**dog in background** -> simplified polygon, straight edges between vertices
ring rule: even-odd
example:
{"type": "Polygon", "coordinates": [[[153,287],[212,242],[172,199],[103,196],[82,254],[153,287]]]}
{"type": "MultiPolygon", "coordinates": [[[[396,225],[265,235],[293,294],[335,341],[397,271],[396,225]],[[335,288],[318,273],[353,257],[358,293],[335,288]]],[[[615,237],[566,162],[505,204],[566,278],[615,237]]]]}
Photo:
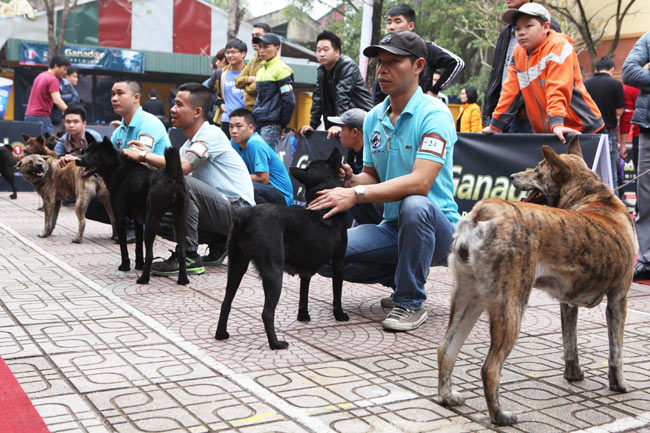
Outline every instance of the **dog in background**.
{"type": "Polygon", "coordinates": [[[454,289],[447,332],[438,350],[438,389],[442,405],[462,405],[463,398],[452,390],[452,371],[458,352],[483,310],[489,311],[491,346],[481,372],[490,419],[497,425],[510,425],[516,422],[516,415],[503,410],[499,401],[499,388],[502,365],[516,343],[522,319],[532,287],[542,289],[560,302],[565,367],[564,376],[568,381],[580,381],[584,376],[578,361],[576,327],[579,307],[595,308],[607,296],[607,320],[609,339],[609,388],[622,393],[627,390],[622,368],[622,349],[626,308],[626,296],[632,281],[636,247],[635,228],[625,206],[584,162],[577,135],[569,144],[567,153],[559,155],[546,145],[542,147],[544,158],[533,170],[512,174],[512,184],[519,190],[532,191],[524,202],[508,202],[496,199],[482,200],[458,223],[449,261],[454,277],[454,289]]]}
{"type": "Polygon", "coordinates": [[[23,151],[25,155],[31,155],[35,154],[49,156],[56,158],[60,157],[53,150],[56,143],[59,137],[55,135],[51,135],[45,132],[44,137],[40,136],[32,137],[22,133],[22,137],[25,144],[23,151]]]}
{"type": "Polygon", "coordinates": [[[55,227],[62,200],[75,200],[75,211],[78,221],[78,229],[76,237],[72,239],[72,243],[81,243],[86,223],[85,214],[91,200],[97,196],[106,208],[112,223],[113,234],[115,234],[115,223],[107,189],[103,181],[91,173],[82,171],[73,164],[69,164],[62,168],[57,165],[58,160],[48,156],[34,154],[25,156],[16,166],[25,180],[32,184],[43,201],[44,221],[44,230],[37,235],[42,238],[50,236],[55,227]]]}
{"type": "Polygon", "coordinates": [[[93,139],[88,139],[88,146],[81,157],[75,160],[77,165],[84,168],[84,172],[98,173],[104,180],[110,192],[110,201],[115,217],[120,246],[121,258],[120,271],[129,271],[130,265],[126,240],[125,218],[132,218],[135,222],[136,243],[135,248],[135,269],[144,271],[137,281],[140,284],[148,284],[150,277],[150,270],[153,257],[153,242],[160,224],[160,220],[164,212],[171,210],[173,216],[174,230],[178,245],[179,265],[178,284],[188,284],[189,280],[186,273],[185,239],[187,211],[189,204],[189,193],[182,171],[180,157],[177,148],[168,148],[165,152],[166,167],[155,171],[122,155],[113,145],[109,139],[105,137],[102,142],[97,142],[93,139]],[[146,262],[143,261],[142,243],[143,239],[142,223],[146,224],[145,240],[146,244],[146,262]]]}
{"type": "Polygon", "coordinates": [[[14,172],[15,160],[13,155],[13,151],[10,145],[4,145],[0,147],[0,173],[5,180],[9,183],[12,189],[12,193],[9,197],[12,199],[16,199],[17,197],[16,180],[15,182],[14,172]]]}
{"type": "MultiPolygon", "coordinates": [[[[221,340],[229,338],[227,324],[232,302],[251,260],[255,263],[262,278],[265,298],[262,317],[270,348],[274,350],[288,348],[288,343],[277,339],[274,324],[274,314],[282,289],[283,269],[291,275],[300,275],[300,291],[298,321],[309,321],[308,298],[310,279],[322,266],[332,259],[333,271],[333,311],[336,321],[347,321],[350,317],[342,310],[341,300],[344,260],[347,244],[347,214],[343,212],[325,220],[321,217],[328,211],[315,211],[297,207],[289,207],[272,204],[264,204],[253,207],[240,209],[235,215],[228,242],[228,279],[215,338],[221,340]]],[[[292,176],[305,185],[307,202],[314,200],[320,190],[342,186],[338,174],[342,158],[339,150],[335,148],[328,160],[311,161],[306,169],[291,167],[292,176]]]]}

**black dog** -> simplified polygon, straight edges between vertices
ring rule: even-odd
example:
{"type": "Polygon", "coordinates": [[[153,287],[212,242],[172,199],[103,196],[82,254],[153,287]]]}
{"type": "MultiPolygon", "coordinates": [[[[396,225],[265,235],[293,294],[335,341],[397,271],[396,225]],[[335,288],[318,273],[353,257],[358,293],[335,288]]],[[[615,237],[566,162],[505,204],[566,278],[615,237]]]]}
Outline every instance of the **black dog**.
{"type": "Polygon", "coordinates": [[[163,213],[168,210],[172,212],[175,232],[178,244],[179,264],[178,284],[188,284],[189,280],[186,273],[185,246],[185,223],[189,201],[189,193],[182,171],[180,158],[177,148],[166,148],[165,155],[166,169],[151,170],[141,164],[131,160],[121,154],[108,139],[104,138],[102,142],[90,141],[82,156],[75,161],[77,165],[86,168],[83,174],[87,175],[96,171],[104,180],[110,192],[110,199],[115,218],[120,245],[122,262],[118,269],[127,272],[130,268],[126,239],[125,218],[129,217],[135,220],[136,248],[135,268],[144,271],[137,281],[140,284],[148,284],[150,277],[151,263],[153,259],[153,243],[163,213]],[[142,243],[143,238],[142,223],[146,224],[145,240],[146,252],[146,260],[143,264],[142,243]]]}
{"type": "Polygon", "coordinates": [[[11,199],[16,199],[17,195],[16,184],[14,176],[14,166],[16,162],[14,158],[12,149],[10,145],[4,145],[0,147],[0,173],[11,186],[13,192],[10,196],[11,199]]]}
{"type": "MultiPolygon", "coordinates": [[[[298,321],[309,321],[308,304],[309,283],[312,276],[331,259],[333,266],[333,313],[337,321],[348,321],[348,315],[342,310],[341,299],[344,259],[347,246],[347,213],[339,213],[328,219],[321,218],[327,211],[313,211],[298,207],[288,207],[272,204],[265,204],[249,208],[242,208],[235,216],[228,242],[228,279],[215,338],[221,340],[228,338],[227,323],[233,299],[251,260],[255,263],[262,277],[265,297],[262,318],[271,349],[287,349],[288,343],[277,339],[274,324],[274,314],[282,289],[283,269],[293,275],[298,274],[301,280],[298,316],[298,321]]],[[[291,167],[293,177],[305,185],[307,202],[314,200],[319,190],[343,186],[338,174],[341,162],[341,153],[335,148],[328,160],[312,161],[306,169],[291,167]]]]}

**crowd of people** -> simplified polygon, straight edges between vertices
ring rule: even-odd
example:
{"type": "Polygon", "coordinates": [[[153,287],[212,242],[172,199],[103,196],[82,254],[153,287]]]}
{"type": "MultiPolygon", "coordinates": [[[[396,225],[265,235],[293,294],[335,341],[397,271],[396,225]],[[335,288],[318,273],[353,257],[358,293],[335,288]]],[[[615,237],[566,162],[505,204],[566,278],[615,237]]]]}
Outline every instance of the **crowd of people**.
{"type": "MultiPolygon", "coordinates": [[[[309,138],[311,131],[324,127],[329,138],[337,138],[349,152],[340,174],[345,186],[325,191],[308,205],[311,210],[327,209],[324,219],[348,209],[356,222],[349,230],[344,276],[346,281],[383,284],[394,291],[380,302],[390,310],[382,324],[387,329],[402,331],[414,330],[427,319],[425,283],[430,266],[445,265],[459,213],[454,199],[453,154],[458,132],[486,133],[552,133],[564,144],[568,133],[609,135],[613,183],[617,182],[618,153],[624,153],[628,133],[635,137],[634,157],[642,171],[650,167],[650,76],[648,72],[650,31],[639,40],[623,67],[623,85],[612,77],[615,68],[610,58],[599,60],[594,76],[584,82],[572,42],[542,5],[525,0],[506,0],[507,6],[481,111],[477,87],[466,85],[459,92],[461,107],[454,120],[444,93],[465,66],[462,58],[414,33],[417,14],[409,5],[396,5],[386,13],[386,34],[378,44],[365,47],[363,54],[377,60],[377,78],[370,93],[355,62],[341,53],[341,39],[331,31],[320,32],[316,41],[318,68],[309,121],[298,133],[309,138]]],[[[211,62],[212,75],[202,83],[184,83],[177,88],[171,110],[171,125],[182,130],[188,139],[179,150],[190,193],[190,209],[187,220],[187,273],[202,274],[207,266],[221,263],[227,255],[226,240],[236,209],[262,203],[293,204],[292,185],[286,168],[275,152],[290,123],[296,104],[293,71],[280,57],[281,38],[262,22],[254,25],[251,40],[255,52],[247,63],[247,45],[239,39],[230,40],[211,62]],[[200,244],[208,244],[208,253],[202,256],[197,252],[200,244]]],[[[55,148],[62,166],[74,160],[86,145],[86,114],[74,89],[77,73],[63,55],[52,57],[49,68],[35,79],[24,119],[42,123],[44,131],[66,130],[55,148]],[[54,115],[53,107],[61,111],[60,119],[54,115]]],[[[172,145],[160,119],[165,113],[154,89],[142,105],[142,86],[129,78],[114,82],[111,99],[113,110],[122,118],[110,139],[125,156],[155,169],[165,166],[164,149],[172,145]]],[[[634,278],[650,277],[650,176],[639,180],[638,210],[639,258],[634,278]]],[[[153,275],[178,274],[178,255],[174,251],[168,259],[152,264],[153,275]]],[[[106,214],[96,209],[89,218],[108,222],[106,214]]],[[[160,234],[173,240],[173,231],[160,234]]],[[[330,275],[327,265],[319,273],[330,275]]]]}

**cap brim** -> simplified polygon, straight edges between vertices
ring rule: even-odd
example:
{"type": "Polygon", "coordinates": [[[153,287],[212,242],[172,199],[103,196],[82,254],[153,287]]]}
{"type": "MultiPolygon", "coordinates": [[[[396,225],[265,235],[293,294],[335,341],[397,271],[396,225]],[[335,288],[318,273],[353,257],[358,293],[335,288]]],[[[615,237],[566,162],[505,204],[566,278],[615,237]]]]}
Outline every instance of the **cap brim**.
{"type": "Polygon", "coordinates": [[[386,51],[391,54],[402,56],[408,56],[415,55],[407,51],[395,47],[379,45],[372,45],[364,48],[363,54],[367,57],[377,57],[380,50],[386,51]]]}
{"type": "Polygon", "coordinates": [[[521,12],[517,9],[508,9],[502,16],[502,20],[508,24],[513,24],[512,21],[515,15],[521,12]]]}
{"type": "Polygon", "coordinates": [[[252,40],[253,43],[258,44],[261,42],[265,42],[259,37],[254,37],[252,40]]]}
{"type": "Polygon", "coordinates": [[[340,116],[328,116],[327,118],[330,123],[337,125],[345,125],[345,123],[340,116]]]}

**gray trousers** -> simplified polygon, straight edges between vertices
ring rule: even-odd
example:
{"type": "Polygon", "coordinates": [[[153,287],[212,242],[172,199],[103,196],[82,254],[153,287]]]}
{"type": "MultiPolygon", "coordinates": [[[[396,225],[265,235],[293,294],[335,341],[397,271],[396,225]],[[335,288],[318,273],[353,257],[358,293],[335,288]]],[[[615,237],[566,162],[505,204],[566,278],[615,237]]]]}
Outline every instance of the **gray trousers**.
{"type": "MultiPolygon", "coordinates": [[[[638,214],[636,220],[636,229],[639,246],[638,257],[638,262],[645,264],[646,266],[650,266],[650,174],[637,178],[637,194],[636,201],[638,209],[638,214]]],[[[642,173],[650,168],[650,130],[642,130],[639,139],[638,174],[642,173]]]]}
{"type": "MultiPolygon", "coordinates": [[[[191,176],[185,176],[189,191],[189,204],[186,222],[186,252],[196,252],[200,243],[218,246],[225,246],[232,223],[233,213],[237,208],[247,205],[242,199],[229,199],[206,183],[191,176]]],[[[164,238],[173,241],[175,241],[171,213],[168,212],[163,216],[158,234],[164,238]]]]}

